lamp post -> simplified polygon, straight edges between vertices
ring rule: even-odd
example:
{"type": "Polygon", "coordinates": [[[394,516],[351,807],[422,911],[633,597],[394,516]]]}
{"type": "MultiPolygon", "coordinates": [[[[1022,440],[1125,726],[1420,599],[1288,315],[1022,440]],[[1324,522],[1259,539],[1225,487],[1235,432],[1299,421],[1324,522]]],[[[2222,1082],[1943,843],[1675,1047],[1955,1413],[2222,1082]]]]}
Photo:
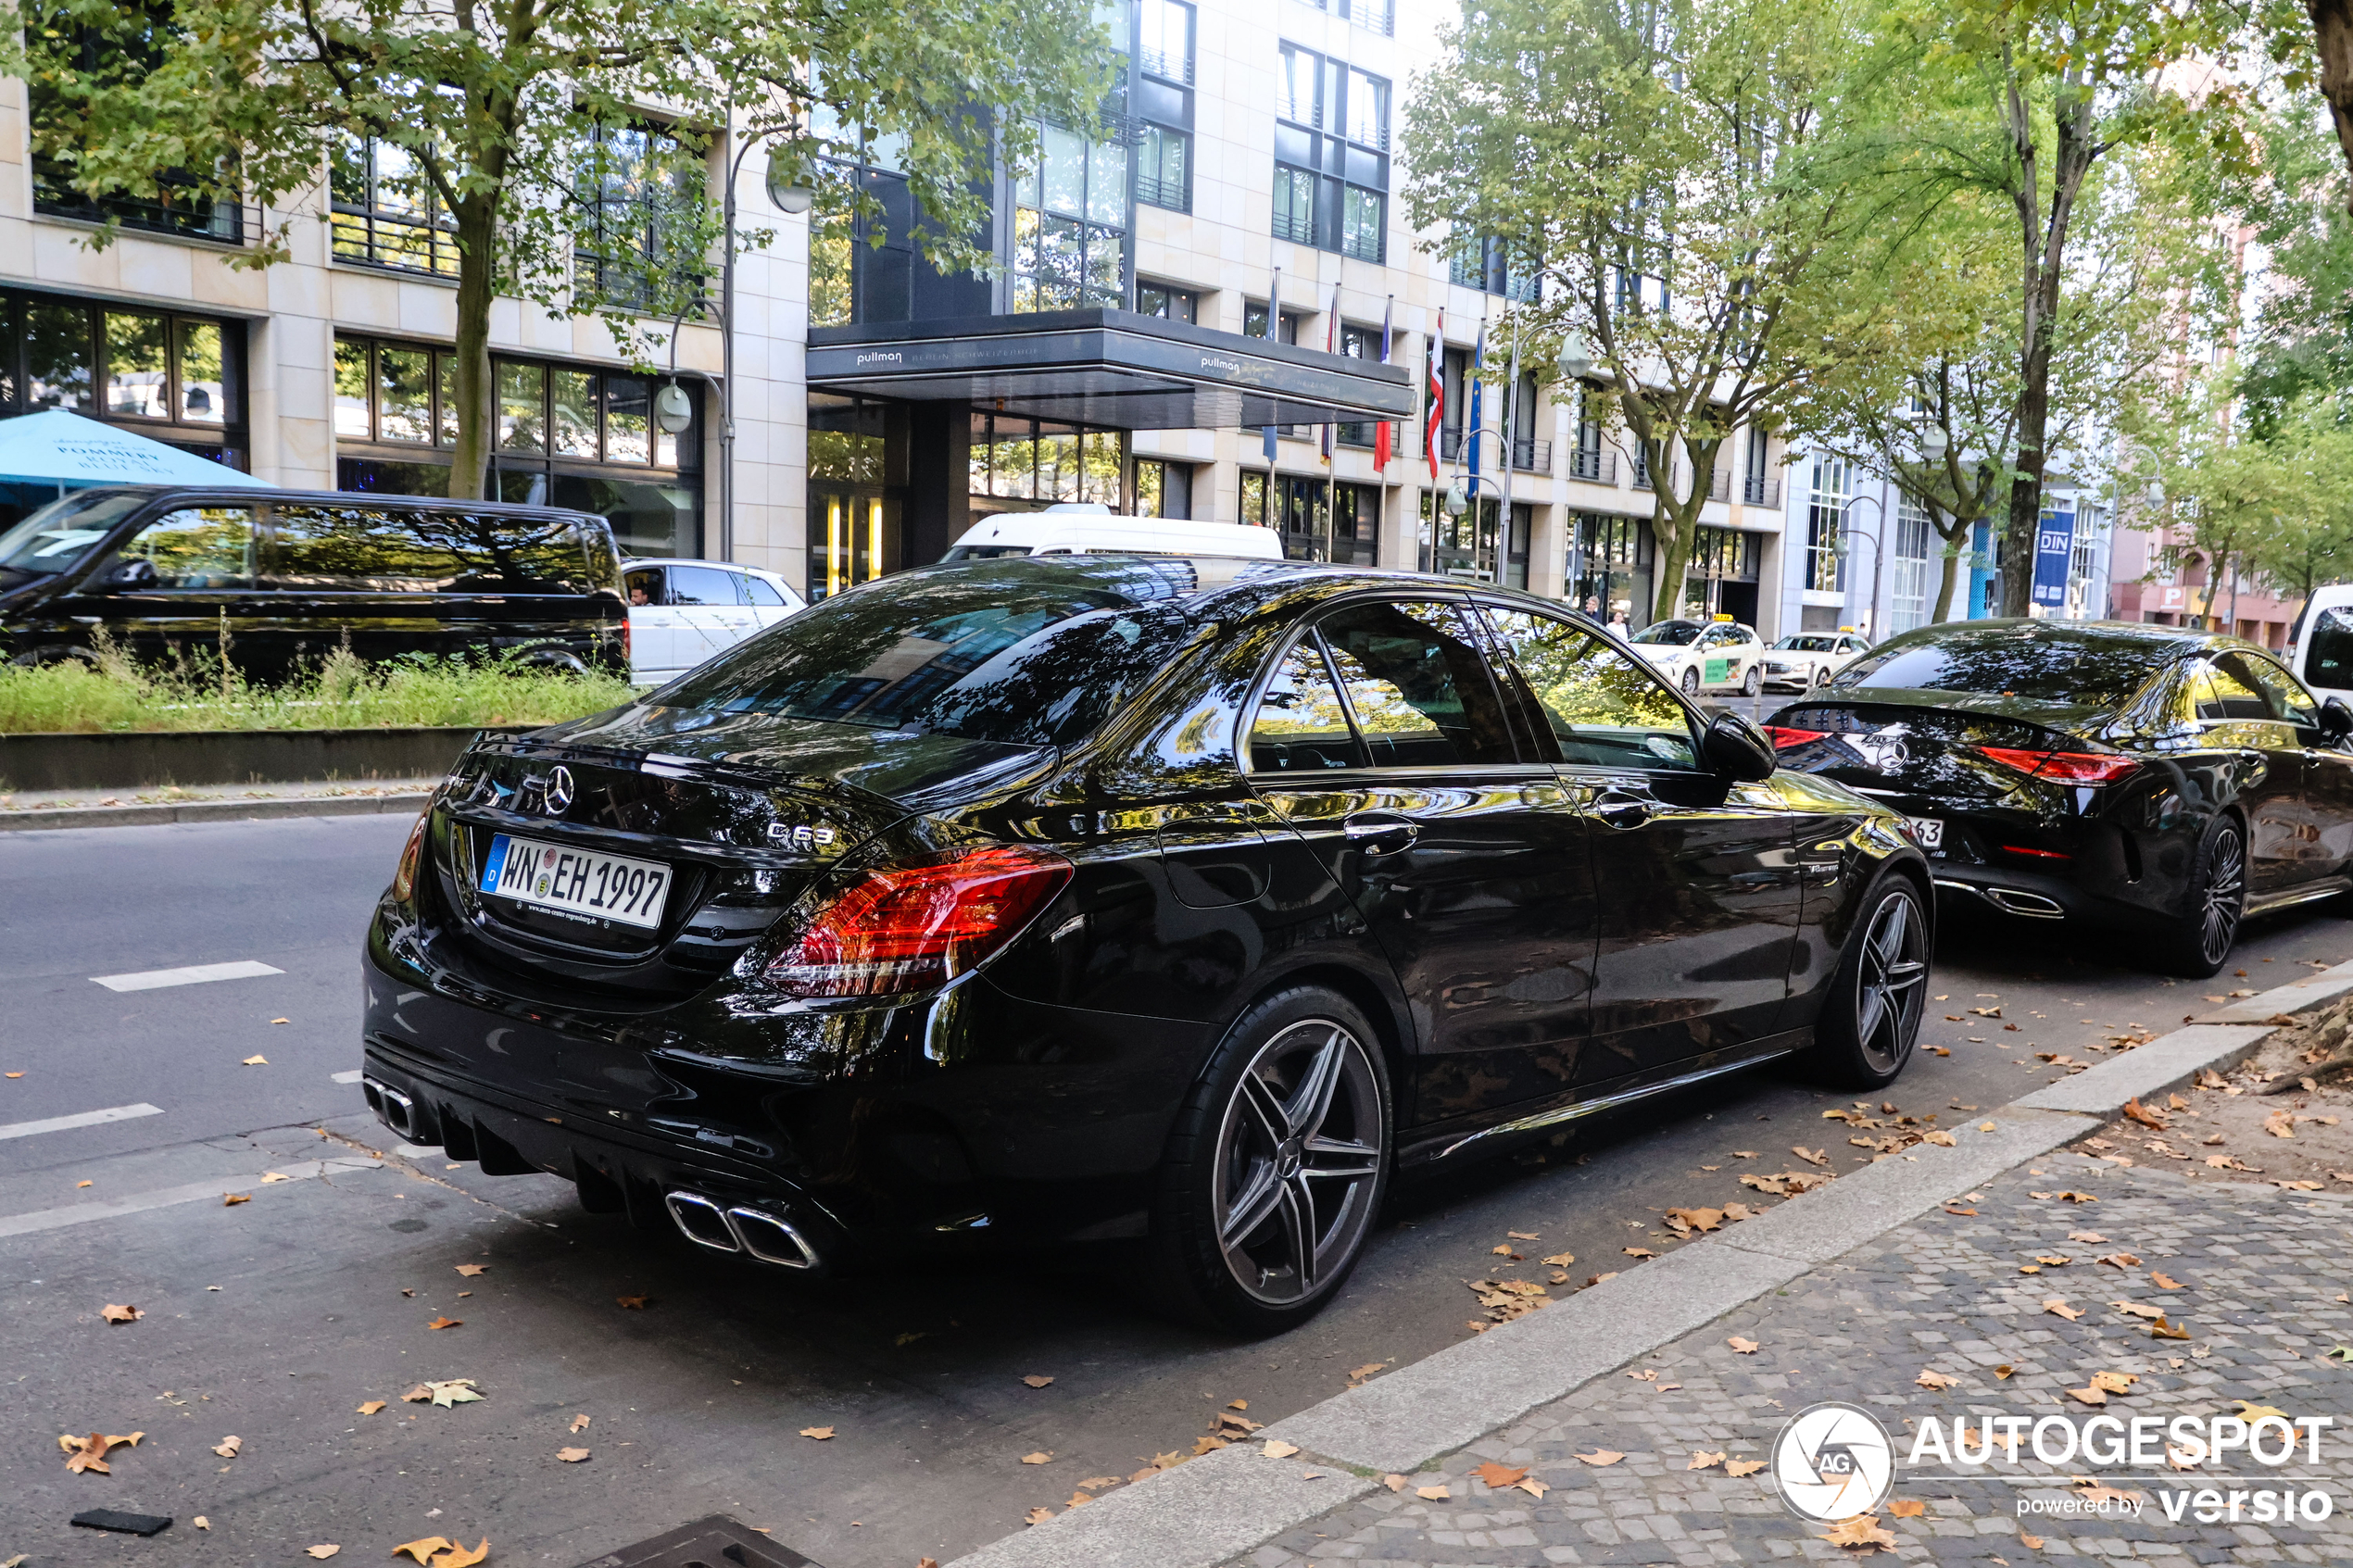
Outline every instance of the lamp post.
{"type": "Polygon", "coordinates": [[[1884,531],[1886,521],[1883,504],[1877,495],[1858,495],[1848,499],[1840,509],[1840,536],[1852,534],[1870,542],[1874,554],[1874,567],[1871,594],[1866,618],[1869,631],[1874,642],[1878,641],[1877,612],[1880,598],[1883,556],[1880,536],[1884,531]],[[1878,533],[1852,527],[1847,521],[1852,507],[1861,501],[1869,501],[1879,508],[1878,533]]]}

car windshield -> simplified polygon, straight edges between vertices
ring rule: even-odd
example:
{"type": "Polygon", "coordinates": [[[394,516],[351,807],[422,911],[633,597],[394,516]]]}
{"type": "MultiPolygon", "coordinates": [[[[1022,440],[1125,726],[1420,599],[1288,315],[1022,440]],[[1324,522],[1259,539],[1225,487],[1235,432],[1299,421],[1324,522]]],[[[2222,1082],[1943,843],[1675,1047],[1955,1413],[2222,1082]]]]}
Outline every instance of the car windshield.
{"type": "Polygon", "coordinates": [[[10,573],[6,585],[14,585],[34,577],[54,575],[72,568],[124,517],[149,498],[142,492],[106,491],[68,495],[39,508],[0,536],[0,572],[10,573]]]}
{"type": "Polygon", "coordinates": [[[1642,630],[1630,640],[1637,644],[1688,646],[1697,638],[1703,629],[1702,622],[1675,620],[1657,622],[1642,630]]]}
{"type": "Polygon", "coordinates": [[[1782,637],[1773,646],[1779,650],[1818,652],[1835,652],[1836,638],[1824,635],[1791,635],[1782,637]]]}
{"type": "Polygon", "coordinates": [[[950,548],[942,558],[943,563],[1011,558],[1026,556],[1031,553],[1029,546],[1025,545],[958,545],[950,548]]]}
{"type": "Polygon", "coordinates": [[[1025,746],[1069,746],[1091,732],[1121,701],[1164,666],[1185,633],[1189,617],[1174,599],[1192,587],[1190,571],[1158,573],[1137,562],[1126,572],[1034,573],[1007,562],[1019,576],[999,569],[907,575],[823,601],[645,699],[655,706],[730,715],[754,713],[1025,746]]]}
{"type": "Polygon", "coordinates": [[[2119,709],[2167,662],[2172,650],[2145,637],[2039,622],[2013,623],[1978,627],[1935,626],[1900,636],[1845,667],[1829,684],[1832,690],[1894,688],[1984,694],[2095,709],[2119,709]]]}

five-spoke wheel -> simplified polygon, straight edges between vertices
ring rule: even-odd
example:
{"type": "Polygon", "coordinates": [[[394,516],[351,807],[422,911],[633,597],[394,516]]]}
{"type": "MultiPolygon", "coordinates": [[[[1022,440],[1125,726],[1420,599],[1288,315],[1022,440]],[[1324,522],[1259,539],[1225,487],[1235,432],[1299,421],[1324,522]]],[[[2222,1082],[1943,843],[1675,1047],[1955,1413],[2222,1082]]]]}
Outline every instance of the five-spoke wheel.
{"type": "Polygon", "coordinates": [[[1817,1042],[1806,1058],[1808,1065],[1822,1080],[1843,1087],[1875,1089],[1895,1079],[1912,1055],[1923,1014],[1932,940],[1927,904],[1919,884],[1901,872],[1890,871],[1876,878],[1856,906],[1856,922],[1817,1025],[1817,1042]]]}

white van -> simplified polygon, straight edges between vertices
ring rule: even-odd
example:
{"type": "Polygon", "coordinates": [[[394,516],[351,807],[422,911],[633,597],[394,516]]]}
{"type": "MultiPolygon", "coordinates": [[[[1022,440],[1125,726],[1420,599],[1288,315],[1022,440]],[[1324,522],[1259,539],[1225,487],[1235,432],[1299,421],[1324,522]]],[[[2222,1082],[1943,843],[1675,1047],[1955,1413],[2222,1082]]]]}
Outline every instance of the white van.
{"type": "Polygon", "coordinates": [[[642,685],[666,682],[806,608],[804,597],[779,574],[731,562],[655,558],[624,561],[623,574],[628,595],[628,640],[632,683],[642,685]]]}
{"type": "Polygon", "coordinates": [[[2292,671],[2321,701],[2335,696],[2353,705],[2353,584],[2333,584],[2315,588],[2289,633],[2287,658],[2292,671]]]}
{"type": "Polygon", "coordinates": [[[955,542],[942,558],[944,563],[1037,554],[1129,553],[1282,558],[1281,536],[1274,530],[1242,524],[1116,515],[1101,503],[1060,503],[1038,511],[1000,513],[984,519],[955,542]]]}

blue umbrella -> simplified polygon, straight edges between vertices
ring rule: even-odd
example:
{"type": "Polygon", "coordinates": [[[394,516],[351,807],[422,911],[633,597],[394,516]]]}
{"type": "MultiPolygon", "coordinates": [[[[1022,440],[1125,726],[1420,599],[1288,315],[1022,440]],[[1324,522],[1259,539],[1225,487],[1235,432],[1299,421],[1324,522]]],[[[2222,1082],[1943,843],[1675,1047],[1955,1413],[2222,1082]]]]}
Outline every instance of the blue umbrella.
{"type": "Polygon", "coordinates": [[[0,421],[0,482],[75,487],[125,483],[272,487],[268,482],[165,444],[65,410],[51,410],[0,421]]]}

